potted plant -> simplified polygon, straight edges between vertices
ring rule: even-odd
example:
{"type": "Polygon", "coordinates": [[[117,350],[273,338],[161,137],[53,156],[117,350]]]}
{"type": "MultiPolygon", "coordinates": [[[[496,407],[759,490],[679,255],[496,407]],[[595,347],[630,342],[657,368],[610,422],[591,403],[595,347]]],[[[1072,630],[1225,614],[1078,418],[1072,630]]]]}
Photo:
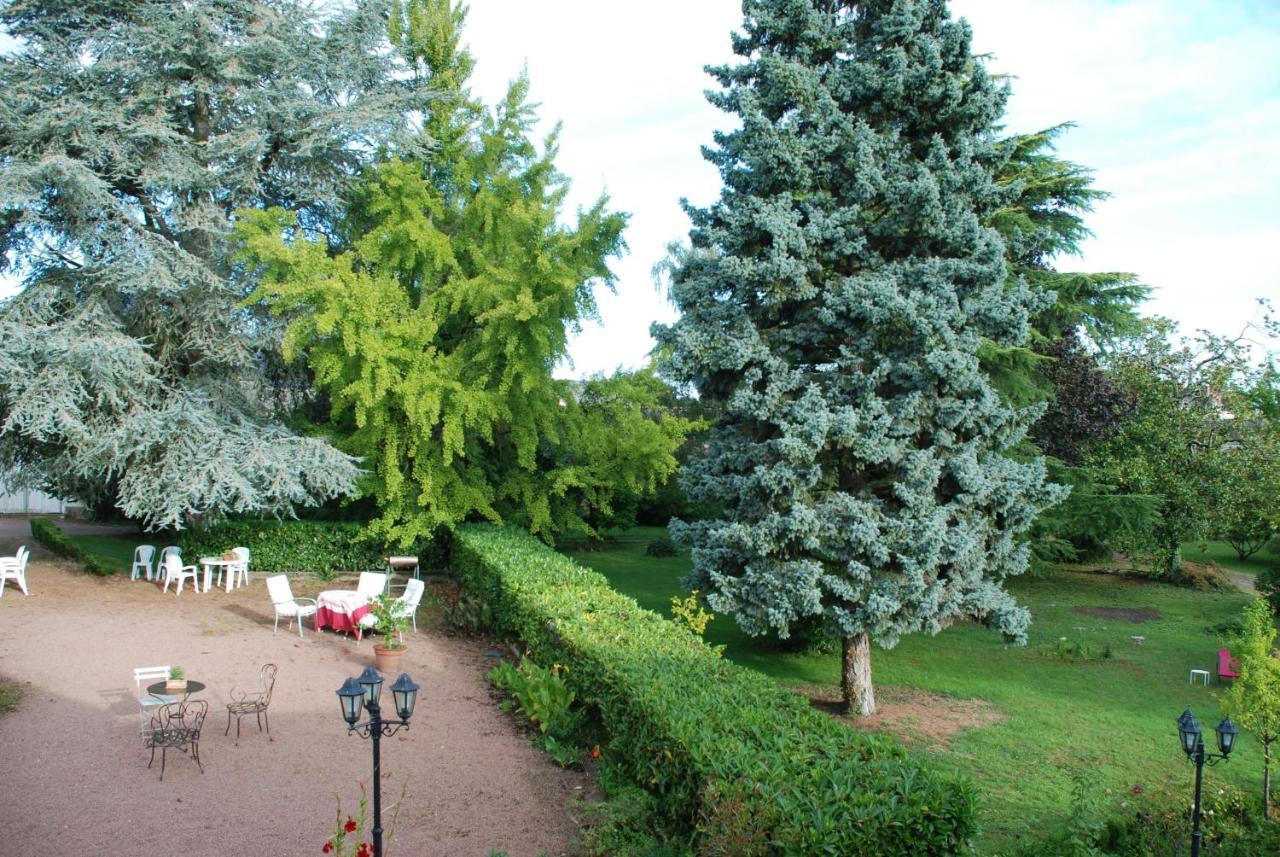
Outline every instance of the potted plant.
{"type": "Polygon", "coordinates": [[[374,627],[383,636],[374,645],[376,667],[380,673],[394,675],[400,671],[400,663],[405,651],[402,635],[409,625],[409,616],[403,611],[403,607],[397,600],[382,596],[377,596],[370,603],[370,615],[374,617],[374,627]]]}
{"type": "Polygon", "coordinates": [[[187,686],[184,669],[179,666],[174,666],[170,668],[168,678],[165,684],[166,691],[184,691],[187,686]]]}

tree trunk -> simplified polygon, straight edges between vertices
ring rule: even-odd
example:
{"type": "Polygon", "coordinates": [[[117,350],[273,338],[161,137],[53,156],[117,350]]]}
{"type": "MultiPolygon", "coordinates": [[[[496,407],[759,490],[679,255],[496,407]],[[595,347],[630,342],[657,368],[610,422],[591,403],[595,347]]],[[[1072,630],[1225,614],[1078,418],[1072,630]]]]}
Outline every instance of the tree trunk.
{"type": "Polygon", "coordinates": [[[875,713],[875,702],[872,681],[870,642],[867,634],[863,633],[852,637],[844,637],[842,641],[842,693],[847,714],[859,716],[867,716],[875,713]]]}
{"type": "Polygon", "coordinates": [[[1271,816],[1271,776],[1270,771],[1271,749],[1271,745],[1275,738],[1273,737],[1268,740],[1263,740],[1264,760],[1263,797],[1263,818],[1268,820],[1271,816]]]}

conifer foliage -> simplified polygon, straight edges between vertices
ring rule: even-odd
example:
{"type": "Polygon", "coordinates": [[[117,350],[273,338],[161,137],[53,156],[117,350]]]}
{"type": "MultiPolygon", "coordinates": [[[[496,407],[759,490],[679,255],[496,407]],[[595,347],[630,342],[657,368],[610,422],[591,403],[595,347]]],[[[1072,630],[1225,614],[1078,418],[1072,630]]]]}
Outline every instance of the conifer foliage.
{"type": "Polygon", "coordinates": [[[1002,403],[975,356],[984,337],[1003,347],[1025,342],[1031,294],[1019,280],[1007,285],[1003,242],[983,221],[1007,196],[992,179],[1000,154],[993,135],[1007,96],[971,53],[968,24],[951,20],[943,0],[746,0],[744,32],[733,37],[742,64],[711,69],[724,89],[708,97],[741,120],[740,129],[719,135],[707,154],[725,183],[719,200],[703,210],[690,207],[692,249],[673,273],[670,292],[683,317],[671,327],[655,326],[671,374],[723,408],[723,418],[682,478],[693,499],[721,504],[721,518],[674,525],[675,535],[693,548],[693,587],[705,591],[711,610],[734,613],[746,632],[786,634],[808,617],[822,616],[844,646],[843,691],[852,712],[874,711],[869,642],[892,646],[906,632],[936,633],[965,616],[975,618],[1015,640],[1023,640],[1030,616],[1001,588],[1003,579],[1026,570],[1029,549],[1021,538],[1038,512],[1061,497],[1039,460],[1016,462],[1004,454],[1023,438],[1035,413],[1002,403]]]}
{"type": "Polygon", "coordinates": [[[305,0],[213,0],[197,3],[142,0],[17,0],[4,4],[0,19],[18,46],[0,58],[0,266],[22,280],[23,290],[0,309],[0,457],[53,492],[120,509],[153,525],[182,526],[191,516],[246,511],[282,512],[353,489],[357,464],[323,440],[298,434],[285,421],[307,389],[297,376],[279,370],[277,328],[265,313],[240,307],[252,288],[231,265],[230,219],[237,208],[281,205],[312,230],[332,230],[346,189],[378,146],[394,144],[412,106],[422,103],[421,83],[404,75],[405,63],[387,49],[386,2],[362,0],[323,17],[305,0]]]}
{"type": "Polygon", "coordinates": [[[529,83],[521,77],[492,111],[471,97],[465,87],[473,62],[459,41],[464,8],[447,0],[410,0],[393,4],[392,33],[398,47],[437,96],[424,106],[424,132],[434,148],[423,160],[388,159],[370,170],[355,199],[339,244],[308,240],[285,211],[247,213],[241,227],[246,256],[265,272],[259,298],[290,318],[285,341],[286,356],[304,355],[317,383],[330,393],[335,421],[351,427],[345,444],[373,464],[372,492],[381,513],[374,530],[405,543],[471,518],[518,521],[545,538],[570,527],[588,528],[595,513],[608,510],[617,489],[647,491],[676,468],[674,453],[684,438],[684,420],[658,415],[660,394],[651,376],[598,379],[581,388],[552,378],[552,368],[566,354],[568,331],[594,311],[593,287],[612,280],[607,260],[621,251],[625,216],[608,210],[603,196],[569,227],[559,221],[568,182],[554,167],[555,136],[540,148],[528,138],[536,116],[525,100],[529,83]]]}

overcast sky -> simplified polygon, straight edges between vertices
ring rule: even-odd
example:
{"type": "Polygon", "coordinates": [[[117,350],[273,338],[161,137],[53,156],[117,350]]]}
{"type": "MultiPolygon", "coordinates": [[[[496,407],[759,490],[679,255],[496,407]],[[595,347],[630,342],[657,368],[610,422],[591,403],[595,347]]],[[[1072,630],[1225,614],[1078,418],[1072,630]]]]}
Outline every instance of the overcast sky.
{"type": "MultiPolygon", "coordinates": [[[[1097,186],[1114,194],[1086,221],[1097,236],[1085,244],[1083,257],[1059,260],[1060,269],[1133,271],[1156,290],[1145,312],[1170,316],[1185,328],[1234,333],[1255,314],[1255,299],[1280,293],[1280,2],[1262,0],[953,0],[953,13],[971,21],[976,52],[991,54],[993,70],[1015,76],[1006,124],[1009,131],[1033,131],[1070,120],[1079,126],[1061,139],[1060,155],[1094,169],[1097,186]]],[[[574,376],[643,364],[650,347],[649,324],[675,314],[654,288],[649,272],[668,241],[685,238],[689,224],[677,202],[682,195],[704,205],[719,194],[719,178],[698,151],[727,120],[701,96],[713,83],[701,66],[730,59],[729,33],[742,23],[739,0],[650,0],[644,4],[573,0],[472,0],[465,37],[477,61],[472,88],[491,103],[524,65],[545,120],[564,122],[559,167],[574,180],[570,205],[587,204],[603,191],[632,218],[627,237],[631,252],[615,266],[618,294],[599,293],[601,324],[590,324],[571,344],[574,376]]]]}

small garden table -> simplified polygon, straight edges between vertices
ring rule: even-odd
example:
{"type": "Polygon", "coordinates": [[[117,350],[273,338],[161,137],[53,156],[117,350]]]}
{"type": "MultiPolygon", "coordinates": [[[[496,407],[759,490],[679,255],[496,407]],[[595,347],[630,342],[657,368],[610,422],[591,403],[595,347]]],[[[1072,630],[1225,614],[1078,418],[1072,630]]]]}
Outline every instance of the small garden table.
{"type": "Polygon", "coordinates": [[[316,598],[317,608],[314,626],[317,631],[327,627],[336,631],[353,633],[359,641],[362,636],[361,619],[370,612],[370,607],[366,598],[353,590],[331,590],[322,592],[316,598]]]}

